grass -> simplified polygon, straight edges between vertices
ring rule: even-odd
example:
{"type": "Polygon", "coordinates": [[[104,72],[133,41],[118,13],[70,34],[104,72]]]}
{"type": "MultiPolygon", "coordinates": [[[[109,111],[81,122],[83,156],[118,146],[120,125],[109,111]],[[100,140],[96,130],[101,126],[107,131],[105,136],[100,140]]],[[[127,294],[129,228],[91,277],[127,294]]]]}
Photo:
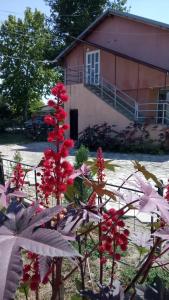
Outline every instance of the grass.
{"type": "Polygon", "coordinates": [[[23,144],[27,143],[32,142],[32,140],[26,137],[24,133],[12,133],[7,132],[3,133],[0,133],[0,145],[4,145],[17,144],[23,144]]]}

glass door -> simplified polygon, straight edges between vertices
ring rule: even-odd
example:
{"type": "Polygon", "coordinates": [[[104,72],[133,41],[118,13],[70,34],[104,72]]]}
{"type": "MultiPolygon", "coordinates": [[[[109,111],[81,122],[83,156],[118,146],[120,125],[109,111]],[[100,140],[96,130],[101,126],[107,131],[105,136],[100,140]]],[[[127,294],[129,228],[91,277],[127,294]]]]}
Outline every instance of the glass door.
{"type": "Polygon", "coordinates": [[[86,53],[86,73],[85,71],[86,77],[85,75],[86,80],[86,84],[93,85],[99,85],[100,71],[100,51],[98,50],[96,51],[91,51],[86,53]]]}

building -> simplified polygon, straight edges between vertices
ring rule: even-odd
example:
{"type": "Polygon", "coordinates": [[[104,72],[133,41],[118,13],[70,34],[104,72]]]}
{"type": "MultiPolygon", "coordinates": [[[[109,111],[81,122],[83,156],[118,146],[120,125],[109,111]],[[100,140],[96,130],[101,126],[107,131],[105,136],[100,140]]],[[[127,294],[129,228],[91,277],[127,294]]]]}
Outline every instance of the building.
{"type": "Polygon", "coordinates": [[[62,65],[64,69],[65,81],[70,97],[70,101],[65,107],[68,113],[70,120],[70,136],[76,140],[79,133],[88,126],[105,122],[109,124],[115,124],[120,131],[132,121],[153,124],[169,124],[169,25],[127,13],[108,10],[99,17],[85,30],[76,38],[70,46],[60,53],[56,59],[58,64],[62,65]]]}

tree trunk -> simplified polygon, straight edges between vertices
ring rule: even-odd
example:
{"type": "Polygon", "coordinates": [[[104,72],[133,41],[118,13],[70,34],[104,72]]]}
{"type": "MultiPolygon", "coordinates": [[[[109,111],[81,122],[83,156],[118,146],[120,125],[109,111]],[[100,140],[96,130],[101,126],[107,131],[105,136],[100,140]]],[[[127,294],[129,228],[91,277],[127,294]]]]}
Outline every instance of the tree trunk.
{"type": "Polygon", "coordinates": [[[52,295],[51,300],[64,300],[64,285],[62,281],[61,268],[62,270],[62,258],[57,258],[53,265],[52,285],[52,295]]]}

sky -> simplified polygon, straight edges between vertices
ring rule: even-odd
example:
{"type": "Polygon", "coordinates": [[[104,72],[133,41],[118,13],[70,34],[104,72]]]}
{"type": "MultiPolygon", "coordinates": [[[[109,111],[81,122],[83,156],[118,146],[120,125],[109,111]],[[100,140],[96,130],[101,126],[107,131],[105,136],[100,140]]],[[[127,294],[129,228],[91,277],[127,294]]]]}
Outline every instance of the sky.
{"type": "MultiPolygon", "coordinates": [[[[128,5],[132,7],[131,8],[130,13],[145,17],[159,21],[169,24],[169,0],[128,0],[128,5]]],[[[44,0],[0,0],[0,22],[2,22],[7,18],[9,14],[13,14],[17,17],[22,17],[24,11],[26,7],[31,7],[34,11],[35,7],[47,15],[50,15],[50,10],[48,6],[46,5],[44,0]]],[[[98,1],[96,0],[90,0],[93,1],[98,1]]]]}

